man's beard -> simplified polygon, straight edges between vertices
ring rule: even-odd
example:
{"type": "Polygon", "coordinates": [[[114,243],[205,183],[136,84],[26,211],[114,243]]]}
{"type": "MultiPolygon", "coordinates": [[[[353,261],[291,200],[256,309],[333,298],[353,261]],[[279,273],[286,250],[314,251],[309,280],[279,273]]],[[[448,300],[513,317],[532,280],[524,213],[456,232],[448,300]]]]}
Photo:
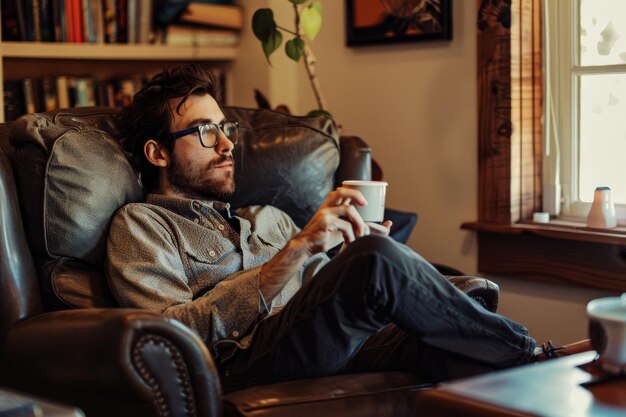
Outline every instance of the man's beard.
{"type": "Polygon", "coordinates": [[[232,156],[228,155],[223,155],[211,162],[205,167],[182,166],[173,154],[171,164],[168,174],[169,184],[174,190],[187,196],[204,199],[224,201],[231,197],[235,190],[234,169],[234,160],[232,156]],[[210,175],[216,166],[227,162],[233,163],[233,169],[229,171],[225,171],[223,176],[219,178],[215,178],[210,175]]]}

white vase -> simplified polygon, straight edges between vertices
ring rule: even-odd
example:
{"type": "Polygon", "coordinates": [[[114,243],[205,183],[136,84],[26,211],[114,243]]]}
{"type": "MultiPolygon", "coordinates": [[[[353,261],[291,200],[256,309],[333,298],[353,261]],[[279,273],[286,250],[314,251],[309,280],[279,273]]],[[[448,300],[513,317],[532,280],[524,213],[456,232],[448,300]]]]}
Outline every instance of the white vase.
{"type": "Polygon", "coordinates": [[[611,191],[609,187],[596,187],[594,194],[594,199],[591,208],[587,217],[587,226],[593,228],[613,228],[617,226],[617,221],[615,207],[611,199],[611,191]]]}

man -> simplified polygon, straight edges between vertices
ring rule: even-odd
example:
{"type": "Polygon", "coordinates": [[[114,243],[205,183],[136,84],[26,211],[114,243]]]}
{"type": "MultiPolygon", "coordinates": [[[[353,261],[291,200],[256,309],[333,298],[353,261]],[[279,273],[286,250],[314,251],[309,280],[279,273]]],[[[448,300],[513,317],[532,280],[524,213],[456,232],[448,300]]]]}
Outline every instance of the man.
{"type": "Polygon", "coordinates": [[[213,353],[226,390],[247,385],[355,371],[398,370],[412,371],[428,383],[468,374],[526,363],[533,358],[535,343],[524,327],[496,314],[490,313],[459,291],[420,256],[366,225],[351,204],[367,204],[360,192],[341,187],[331,193],[306,226],[300,231],[286,214],[273,207],[252,207],[231,211],[226,201],[235,189],[232,151],[238,135],[236,121],[227,121],[215,100],[211,76],[194,65],[167,69],[152,79],[120,116],[126,139],[125,146],[140,168],[143,182],[149,192],[145,204],[131,204],[121,208],[114,218],[109,236],[107,273],[114,295],[122,306],[148,308],[179,320],[198,333],[213,353]],[[324,253],[342,242],[345,246],[331,261],[324,253]]]}

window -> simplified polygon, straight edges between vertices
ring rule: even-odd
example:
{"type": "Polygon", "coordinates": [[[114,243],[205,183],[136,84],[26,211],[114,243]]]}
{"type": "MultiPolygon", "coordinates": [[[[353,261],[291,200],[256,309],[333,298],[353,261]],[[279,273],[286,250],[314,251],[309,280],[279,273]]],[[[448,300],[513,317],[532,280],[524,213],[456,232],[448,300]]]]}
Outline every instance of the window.
{"type": "Polygon", "coordinates": [[[545,91],[546,133],[544,165],[544,209],[555,214],[561,213],[564,217],[584,219],[589,210],[595,186],[611,186],[613,200],[616,204],[618,217],[622,223],[626,220],[626,0],[545,0],[545,91]]]}

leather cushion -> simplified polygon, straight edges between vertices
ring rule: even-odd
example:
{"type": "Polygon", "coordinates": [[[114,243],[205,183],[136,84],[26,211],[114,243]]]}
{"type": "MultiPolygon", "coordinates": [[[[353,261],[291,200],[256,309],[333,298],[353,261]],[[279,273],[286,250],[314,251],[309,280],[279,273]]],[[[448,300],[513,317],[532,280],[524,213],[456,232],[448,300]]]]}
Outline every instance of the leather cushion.
{"type": "Polygon", "coordinates": [[[21,190],[24,211],[28,214],[27,233],[31,242],[35,244],[37,256],[46,255],[53,257],[67,257],[84,260],[99,266],[104,256],[109,222],[114,212],[124,204],[142,200],[143,194],[139,182],[118,143],[110,135],[93,124],[85,124],[66,114],[60,113],[53,116],[42,114],[26,115],[16,121],[12,133],[11,142],[16,148],[14,161],[21,190]]]}
{"type": "Polygon", "coordinates": [[[224,107],[223,111],[227,119],[240,121],[240,141],[234,152],[236,171],[237,190],[230,202],[234,207],[242,207],[252,205],[272,205],[286,212],[300,228],[304,226],[314,212],[334,188],[334,176],[339,164],[339,140],[336,126],[331,118],[324,116],[294,116],[270,110],[249,109],[236,107],[224,107]]]}

